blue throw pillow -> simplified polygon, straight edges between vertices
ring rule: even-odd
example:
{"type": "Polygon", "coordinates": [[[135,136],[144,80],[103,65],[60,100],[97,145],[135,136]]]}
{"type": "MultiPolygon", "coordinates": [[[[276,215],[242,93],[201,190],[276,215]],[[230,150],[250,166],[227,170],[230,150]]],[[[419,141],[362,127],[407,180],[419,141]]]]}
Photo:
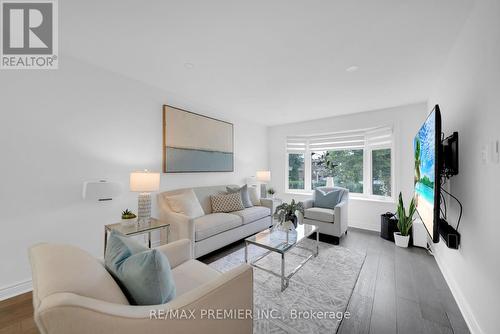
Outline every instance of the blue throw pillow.
{"type": "Polygon", "coordinates": [[[315,191],[314,206],[317,207],[323,208],[334,209],[335,207],[340,201],[343,195],[344,191],[343,189],[334,189],[327,192],[324,191],[320,189],[316,189],[315,191]]]}
{"type": "Polygon", "coordinates": [[[240,193],[243,205],[246,208],[248,208],[253,206],[253,204],[250,198],[248,191],[248,187],[245,183],[245,185],[239,188],[236,188],[226,187],[227,192],[230,193],[235,193],[239,192],[240,193]]]}
{"type": "Polygon", "coordinates": [[[176,290],[170,265],[166,256],[157,250],[148,248],[127,237],[122,235],[116,231],[112,231],[108,239],[105,256],[105,264],[107,269],[115,279],[122,289],[127,298],[132,305],[154,305],[167,303],[175,297],[176,290]]]}

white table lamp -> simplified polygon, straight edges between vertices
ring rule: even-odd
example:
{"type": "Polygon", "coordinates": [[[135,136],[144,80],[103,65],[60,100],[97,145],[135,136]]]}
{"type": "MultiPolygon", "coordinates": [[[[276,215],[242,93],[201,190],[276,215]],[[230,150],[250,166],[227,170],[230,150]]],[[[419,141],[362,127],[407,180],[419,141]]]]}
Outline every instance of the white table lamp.
{"type": "Polygon", "coordinates": [[[263,198],[267,197],[267,192],[266,185],[271,179],[271,172],[269,171],[257,171],[256,174],[256,178],[258,182],[261,182],[261,197],[263,198]]]}
{"type": "Polygon", "coordinates": [[[151,192],[155,192],[159,190],[160,182],[160,173],[150,172],[147,170],[142,171],[132,172],[130,175],[130,191],[135,192],[139,192],[138,199],[138,222],[147,221],[151,218],[151,192]]]}

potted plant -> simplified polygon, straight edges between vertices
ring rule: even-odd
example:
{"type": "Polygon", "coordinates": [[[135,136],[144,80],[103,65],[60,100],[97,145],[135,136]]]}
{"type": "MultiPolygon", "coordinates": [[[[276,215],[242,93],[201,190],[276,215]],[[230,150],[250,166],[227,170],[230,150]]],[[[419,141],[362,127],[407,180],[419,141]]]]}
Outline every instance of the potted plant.
{"type": "Polygon", "coordinates": [[[298,212],[303,215],[304,211],[303,204],[300,202],[296,202],[292,198],[291,204],[283,203],[276,207],[275,214],[274,212],[274,217],[278,220],[281,225],[283,225],[288,222],[292,222],[291,223],[295,229],[297,225],[298,218],[296,213],[298,212]]]}
{"type": "Polygon", "coordinates": [[[275,192],[274,188],[269,188],[267,191],[267,192],[271,197],[271,198],[275,199],[274,198],[276,191],[275,192]]]}
{"type": "Polygon", "coordinates": [[[399,195],[399,201],[396,215],[398,219],[397,226],[400,232],[394,232],[394,239],[397,246],[406,248],[408,245],[410,236],[409,235],[414,219],[413,217],[416,210],[415,202],[415,198],[412,198],[409,208],[408,213],[406,212],[403,201],[401,192],[399,195]]]}
{"type": "Polygon", "coordinates": [[[126,226],[135,223],[135,219],[138,217],[135,214],[128,209],[127,209],[123,211],[121,216],[122,220],[122,225],[126,226]]]}

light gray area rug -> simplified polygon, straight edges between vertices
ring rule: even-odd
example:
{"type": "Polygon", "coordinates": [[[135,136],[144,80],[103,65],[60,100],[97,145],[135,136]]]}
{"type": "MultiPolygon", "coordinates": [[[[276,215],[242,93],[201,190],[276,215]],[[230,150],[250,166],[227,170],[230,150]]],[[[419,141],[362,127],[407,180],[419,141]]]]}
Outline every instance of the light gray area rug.
{"type": "MultiPolygon", "coordinates": [[[[292,333],[296,334],[315,333],[336,333],[342,319],[337,316],[331,320],[331,313],[321,319],[313,319],[309,316],[318,312],[334,312],[338,314],[345,312],[350,298],[366,255],[362,253],[337,246],[320,242],[319,255],[308,262],[291,278],[289,286],[284,292],[280,291],[280,278],[254,267],[254,333],[262,334],[267,333],[292,333]],[[298,316],[301,311],[302,316],[298,316]]],[[[244,263],[244,249],[240,249],[210,264],[214,269],[224,272],[244,263]]],[[[289,273],[310,253],[300,248],[294,248],[285,255],[285,274],[289,273]]],[[[263,267],[279,272],[281,265],[281,256],[273,252],[258,262],[263,267]]],[[[263,248],[249,245],[249,258],[252,259],[265,252],[263,248]]],[[[315,241],[306,238],[300,245],[313,249],[315,241]]]]}

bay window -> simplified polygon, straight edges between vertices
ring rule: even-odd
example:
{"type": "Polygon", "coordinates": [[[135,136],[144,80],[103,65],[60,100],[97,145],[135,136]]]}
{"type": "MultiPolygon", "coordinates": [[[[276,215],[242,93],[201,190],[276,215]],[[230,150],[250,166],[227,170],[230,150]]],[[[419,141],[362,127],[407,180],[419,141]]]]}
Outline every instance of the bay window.
{"type": "Polygon", "coordinates": [[[305,136],[295,136],[287,138],[287,191],[310,192],[316,188],[325,186],[327,182],[327,177],[332,177],[336,186],[347,188],[355,196],[381,198],[393,198],[393,153],[392,126],[371,129],[328,134],[305,136]]]}

